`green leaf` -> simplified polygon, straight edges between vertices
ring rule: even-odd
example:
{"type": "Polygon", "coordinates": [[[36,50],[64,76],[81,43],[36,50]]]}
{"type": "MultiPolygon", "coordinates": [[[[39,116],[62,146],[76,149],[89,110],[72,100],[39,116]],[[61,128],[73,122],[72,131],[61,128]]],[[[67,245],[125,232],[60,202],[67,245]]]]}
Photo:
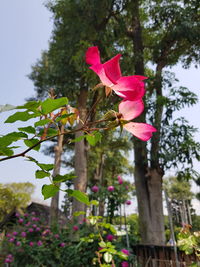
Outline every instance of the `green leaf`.
{"type": "Polygon", "coordinates": [[[42,189],[42,193],[44,197],[44,200],[49,198],[55,196],[56,194],[59,190],[60,189],[56,186],[52,184],[48,185],[43,185],[42,189]]]}
{"type": "Polygon", "coordinates": [[[0,113],[3,112],[15,109],[16,107],[12,105],[8,104],[4,105],[0,105],[0,113]]]}
{"type": "Polygon", "coordinates": [[[25,112],[17,112],[10,116],[9,116],[5,122],[6,123],[12,123],[18,121],[26,121],[30,119],[34,118],[38,116],[38,114],[32,113],[31,114],[27,111],[23,111],[25,112]]]}
{"type": "Polygon", "coordinates": [[[106,243],[103,241],[102,241],[98,243],[101,248],[105,248],[106,247],[106,243]]]}
{"type": "Polygon", "coordinates": [[[110,263],[112,260],[112,255],[110,253],[106,252],[107,253],[104,253],[103,257],[106,263],[110,263]]]}
{"type": "Polygon", "coordinates": [[[21,106],[17,106],[17,109],[27,109],[33,111],[37,111],[37,108],[41,105],[41,101],[30,101],[21,106]]]}
{"type": "Polygon", "coordinates": [[[90,204],[93,205],[98,206],[99,205],[99,201],[95,200],[90,201],[90,204]]]}
{"type": "Polygon", "coordinates": [[[64,175],[57,175],[53,177],[53,182],[64,182],[71,179],[76,178],[76,176],[70,174],[66,174],[64,175]]]}
{"type": "Polygon", "coordinates": [[[92,135],[88,134],[87,136],[86,134],[86,139],[91,146],[95,146],[97,142],[99,142],[101,139],[102,135],[98,132],[94,132],[92,135]]]}
{"type": "Polygon", "coordinates": [[[14,153],[12,149],[10,148],[5,147],[1,147],[0,150],[0,156],[12,156],[14,153]]]}
{"type": "Polygon", "coordinates": [[[69,190],[66,190],[69,194],[71,196],[75,198],[79,201],[87,205],[88,205],[90,204],[88,196],[83,192],[82,192],[78,190],[70,190],[72,192],[69,192],[69,190]]]}
{"type": "Polygon", "coordinates": [[[87,213],[83,211],[77,211],[73,213],[73,216],[79,216],[87,213]]]}
{"type": "Polygon", "coordinates": [[[11,143],[28,137],[27,134],[20,132],[13,132],[11,133],[10,133],[4,136],[0,137],[0,147],[6,147],[11,144],[11,143]]]}
{"type": "MultiPolygon", "coordinates": [[[[47,133],[46,131],[46,136],[53,136],[59,134],[59,131],[56,129],[52,128],[48,128],[47,133]]],[[[44,133],[44,129],[43,129],[39,132],[38,136],[42,136],[44,133]]]]}
{"type": "Polygon", "coordinates": [[[39,126],[43,126],[51,122],[51,120],[49,119],[45,119],[41,120],[35,123],[34,125],[35,127],[39,126]]]}
{"type": "Polygon", "coordinates": [[[54,166],[54,164],[43,164],[38,162],[36,163],[42,170],[47,171],[53,170],[54,166]]]}
{"type": "Polygon", "coordinates": [[[41,179],[45,177],[50,177],[50,173],[46,172],[42,170],[37,170],[35,173],[35,175],[37,179],[41,179]]]}
{"type": "Polygon", "coordinates": [[[63,106],[68,104],[68,99],[66,97],[62,97],[62,98],[55,99],[51,99],[49,98],[44,101],[41,105],[42,109],[42,113],[45,115],[63,106]]]}
{"type": "Polygon", "coordinates": [[[31,134],[35,134],[35,132],[36,132],[34,127],[30,126],[26,126],[28,127],[22,127],[17,129],[23,132],[26,132],[31,134]]]}
{"type": "MultiPolygon", "coordinates": [[[[38,139],[31,139],[27,140],[24,140],[24,142],[27,147],[31,147],[37,144],[40,140],[38,139]]],[[[36,146],[32,149],[34,150],[39,151],[40,147],[40,144],[36,146]]]]}
{"type": "Polygon", "coordinates": [[[80,136],[72,140],[70,140],[71,143],[78,142],[79,142],[85,138],[86,138],[86,135],[81,135],[83,136],[80,136]]]}
{"type": "Polygon", "coordinates": [[[57,117],[55,121],[57,122],[61,121],[61,120],[71,116],[75,113],[68,113],[70,114],[65,114],[61,116],[57,117]]]}

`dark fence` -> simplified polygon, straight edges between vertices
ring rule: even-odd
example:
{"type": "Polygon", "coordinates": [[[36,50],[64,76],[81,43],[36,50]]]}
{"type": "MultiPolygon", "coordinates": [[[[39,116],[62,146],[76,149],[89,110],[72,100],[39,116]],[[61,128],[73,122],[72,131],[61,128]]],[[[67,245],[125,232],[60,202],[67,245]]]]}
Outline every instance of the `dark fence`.
{"type": "Polygon", "coordinates": [[[199,265],[200,267],[200,262],[198,262],[198,257],[194,254],[190,255],[186,255],[184,252],[177,249],[177,253],[178,261],[176,264],[176,260],[173,246],[161,246],[141,245],[134,245],[133,247],[132,245],[133,253],[136,255],[139,266],[146,267],[184,267],[189,266],[193,263],[199,263],[198,267],[199,265]]]}

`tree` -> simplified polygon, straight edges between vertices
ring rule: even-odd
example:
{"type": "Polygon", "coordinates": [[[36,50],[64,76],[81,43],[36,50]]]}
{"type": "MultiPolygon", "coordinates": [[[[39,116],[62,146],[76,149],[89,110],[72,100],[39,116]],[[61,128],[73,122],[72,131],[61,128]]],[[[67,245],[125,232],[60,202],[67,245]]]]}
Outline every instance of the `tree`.
{"type": "MultiPolygon", "coordinates": [[[[186,171],[179,172],[179,176],[184,174],[191,176],[192,157],[199,159],[199,145],[193,139],[194,128],[189,126],[183,118],[173,122],[173,112],[182,108],[196,103],[198,98],[186,88],[177,88],[173,86],[175,81],[171,75],[165,72],[166,68],[174,65],[180,61],[186,66],[193,62],[198,64],[199,60],[198,48],[200,43],[199,36],[199,1],[195,0],[187,1],[178,1],[171,0],[167,2],[163,0],[139,1],[126,0],[122,1],[85,1],[77,2],[66,0],[49,2],[49,8],[53,12],[55,27],[48,52],[43,53],[41,60],[33,67],[33,71],[30,76],[35,84],[38,95],[44,96],[47,88],[54,87],[58,95],[62,95],[66,92],[70,93],[79,103],[81,118],[86,115],[88,103],[90,107],[96,101],[87,97],[91,94],[87,89],[90,82],[94,84],[94,78],[88,73],[82,76],[82,71],[85,67],[82,60],[86,47],[92,44],[98,45],[102,52],[103,58],[117,51],[130,55],[122,63],[125,75],[132,73],[150,76],[147,85],[147,95],[145,100],[148,107],[139,119],[144,122],[149,121],[156,127],[157,131],[148,145],[136,139],[133,140],[135,160],[135,180],[138,204],[142,243],[164,244],[164,224],[162,202],[162,178],[167,169],[172,166],[177,168],[180,161],[186,171]],[[149,63],[154,64],[154,71],[149,69],[149,63]],[[175,148],[171,145],[172,141],[175,148]]],[[[76,147],[76,153],[75,158],[77,175],[82,174],[81,181],[78,177],[74,185],[78,189],[85,190],[87,178],[87,145],[83,140],[76,147]],[[79,151],[81,156],[77,158],[79,151]]]]}
{"type": "Polygon", "coordinates": [[[15,209],[21,209],[26,207],[30,201],[31,200],[31,196],[34,190],[34,185],[28,182],[24,183],[16,183],[4,184],[0,184],[0,221],[4,220],[3,219],[7,214],[15,209]]]}

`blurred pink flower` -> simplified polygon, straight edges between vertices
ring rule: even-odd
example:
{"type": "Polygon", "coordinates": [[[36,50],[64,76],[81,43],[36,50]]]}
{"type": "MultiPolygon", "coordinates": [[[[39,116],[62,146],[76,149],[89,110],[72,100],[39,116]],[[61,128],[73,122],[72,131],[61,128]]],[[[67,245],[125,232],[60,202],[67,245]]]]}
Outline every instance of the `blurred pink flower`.
{"type": "Polygon", "coordinates": [[[79,230],[78,226],[74,225],[73,228],[74,231],[78,231],[79,230]]]}
{"type": "Polygon", "coordinates": [[[123,184],[123,180],[121,176],[118,176],[118,182],[120,185],[123,184]]]}
{"type": "Polygon", "coordinates": [[[42,246],[43,245],[42,241],[39,240],[37,243],[37,246],[42,246]]]}
{"type": "Polygon", "coordinates": [[[129,250],[125,249],[123,249],[120,251],[127,255],[129,255],[129,250]]]}
{"type": "Polygon", "coordinates": [[[33,228],[29,228],[28,230],[30,233],[34,231],[34,229],[33,228]]]}
{"type": "Polygon", "coordinates": [[[17,221],[20,223],[23,223],[24,220],[21,218],[17,221]]]}
{"type": "Polygon", "coordinates": [[[123,261],[121,264],[121,267],[129,267],[129,263],[127,261],[123,261]]]}
{"type": "Polygon", "coordinates": [[[126,200],[125,204],[127,205],[131,205],[131,201],[130,200],[126,200]]]}
{"type": "Polygon", "coordinates": [[[95,185],[91,188],[91,190],[92,192],[97,193],[99,191],[99,187],[95,185]]]}
{"type": "Polygon", "coordinates": [[[112,242],[115,238],[113,235],[109,234],[106,236],[106,238],[107,240],[112,242]]]}
{"type": "Polygon", "coordinates": [[[8,241],[12,243],[13,241],[14,243],[15,237],[14,239],[13,237],[8,240],[8,241]]]}
{"type": "Polygon", "coordinates": [[[56,234],[54,236],[56,239],[60,237],[58,236],[60,235],[56,234]]]}
{"type": "Polygon", "coordinates": [[[37,228],[34,230],[39,231],[42,229],[40,227],[35,227],[37,228]]]}
{"type": "Polygon", "coordinates": [[[34,246],[34,242],[29,242],[29,244],[31,247],[34,246]]]}
{"type": "Polygon", "coordinates": [[[11,234],[13,234],[13,236],[15,236],[19,233],[15,231],[11,234]]]}
{"type": "Polygon", "coordinates": [[[30,226],[31,222],[28,222],[24,225],[26,226],[30,226]]]}
{"type": "Polygon", "coordinates": [[[20,217],[20,214],[19,213],[15,213],[16,218],[17,217],[20,217]]]}
{"type": "Polygon", "coordinates": [[[61,247],[65,247],[66,244],[63,242],[61,243],[60,244],[61,247]]]}
{"type": "Polygon", "coordinates": [[[21,244],[20,240],[19,242],[18,240],[16,243],[16,246],[20,246],[21,244]]]}
{"type": "Polygon", "coordinates": [[[26,232],[21,232],[21,236],[24,237],[26,237],[27,233],[26,235],[26,232]]]}
{"type": "Polygon", "coordinates": [[[114,186],[108,186],[107,189],[109,192],[113,192],[114,190],[114,186]]]}

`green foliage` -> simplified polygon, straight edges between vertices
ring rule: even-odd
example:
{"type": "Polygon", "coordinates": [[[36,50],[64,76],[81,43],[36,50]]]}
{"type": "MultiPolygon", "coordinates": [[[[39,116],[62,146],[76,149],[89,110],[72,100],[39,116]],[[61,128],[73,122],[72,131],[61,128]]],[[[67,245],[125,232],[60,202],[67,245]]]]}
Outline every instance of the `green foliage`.
{"type": "Polygon", "coordinates": [[[16,183],[4,184],[0,184],[0,221],[4,220],[3,219],[7,214],[15,209],[21,209],[26,207],[30,201],[31,200],[31,196],[34,190],[34,185],[28,182],[24,183],[16,183]]]}

